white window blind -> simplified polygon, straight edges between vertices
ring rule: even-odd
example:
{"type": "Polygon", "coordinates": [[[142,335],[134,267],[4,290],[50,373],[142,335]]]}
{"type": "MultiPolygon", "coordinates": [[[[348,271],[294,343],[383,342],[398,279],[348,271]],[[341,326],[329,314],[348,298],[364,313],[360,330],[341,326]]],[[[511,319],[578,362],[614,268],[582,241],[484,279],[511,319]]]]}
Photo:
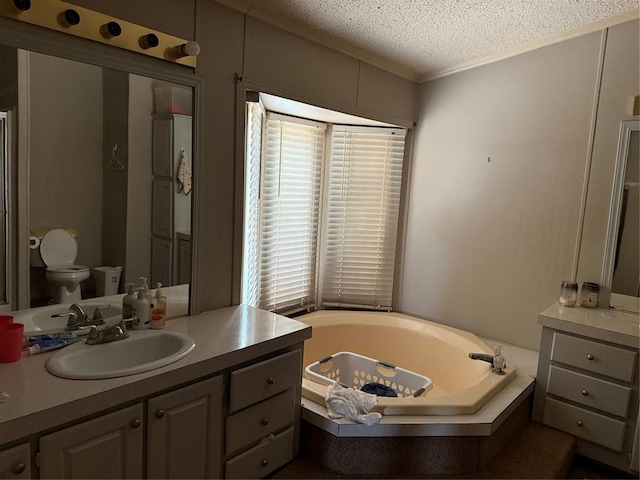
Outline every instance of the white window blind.
{"type": "Polygon", "coordinates": [[[242,303],[258,307],[259,289],[259,277],[260,273],[259,266],[260,251],[259,242],[259,203],[260,173],[262,142],[262,126],[265,113],[260,102],[247,102],[246,106],[245,179],[245,196],[243,254],[242,281],[242,303]]]}
{"type": "Polygon", "coordinates": [[[391,308],[398,219],[405,137],[405,131],[401,129],[388,129],[365,127],[336,127],[332,131],[329,168],[326,177],[326,194],[324,218],[322,270],[322,305],[332,307],[344,306],[386,309],[391,308]]]}
{"type": "Polygon", "coordinates": [[[288,312],[313,306],[316,301],[316,271],[322,166],[326,128],[324,124],[267,113],[263,143],[262,178],[260,197],[260,257],[259,306],[273,311],[288,312]]]}

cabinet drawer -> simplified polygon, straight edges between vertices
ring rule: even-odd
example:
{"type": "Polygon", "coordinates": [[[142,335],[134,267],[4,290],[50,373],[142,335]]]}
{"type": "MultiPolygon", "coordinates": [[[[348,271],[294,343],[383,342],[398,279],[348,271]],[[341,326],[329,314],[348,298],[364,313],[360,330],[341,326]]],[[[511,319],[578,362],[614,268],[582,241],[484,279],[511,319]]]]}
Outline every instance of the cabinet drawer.
{"type": "Polygon", "coordinates": [[[550,366],[548,392],[552,394],[572,401],[587,406],[621,417],[626,417],[631,395],[631,389],[626,387],[592,377],[553,366],[550,366]]]}
{"type": "Polygon", "coordinates": [[[592,372],[604,375],[627,382],[632,382],[636,361],[637,353],[632,351],[600,343],[555,332],[551,354],[551,360],[569,365],[592,372]]]}
{"type": "Polygon", "coordinates": [[[225,463],[226,474],[224,478],[262,478],[293,459],[294,428],[291,427],[280,434],[233,458],[225,463]]]}
{"type": "Polygon", "coordinates": [[[0,478],[5,479],[26,479],[31,478],[31,465],[30,444],[26,443],[1,451],[0,452],[0,478]]]}
{"type": "Polygon", "coordinates": [[[543,419],[543,424],[562,430],[575,436],[617,451],[622,451],[625,429],[625,423],[593,412],[552,399],[546,398],[543,419]]]}
{"type": "Polygon", "coordinates": [[[271,359],[232,372],[230,376],[230,413],[234,412],[275,395],[295,386],[300,385],[302,376],[301,369],[301,350],[296,350],[271,359]]]}
{"type": "Polygon", "coordinates": [[[226,440],[226,453],[229,454],[253,443],[281,429],[294,422],[295,418],[295,406],[294,389],[290,388],[285,392],[232,415],[227,417],[226,440]]]}

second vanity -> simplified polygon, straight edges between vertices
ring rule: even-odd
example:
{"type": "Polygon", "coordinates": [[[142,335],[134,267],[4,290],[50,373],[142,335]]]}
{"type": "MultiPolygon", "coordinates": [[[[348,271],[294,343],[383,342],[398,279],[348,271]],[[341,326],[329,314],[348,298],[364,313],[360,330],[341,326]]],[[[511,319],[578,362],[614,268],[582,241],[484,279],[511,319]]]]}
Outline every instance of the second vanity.
{"type": "Polygon", "coordinates": [[[55,377],[46,371],[45,362],[53,352],[26,357],[12,364],[0,364],[0,390],[10,395],[0,406],[0,478],[95,478],[109,476],[116,478],[258,478],[269,474],[296,456],[299,437],[303,342],[311,336],[311,327],[291,319],[245,306],[235,306],[169,321],[166,328],[189,335],[197,345],[187,357],[159,369],[131,376],[98,380],[71,380],[55,377]]]}
{"type": "Polygon", "coordinates": [[[638,315],[607,309],[568,308],[556,304],[548,308],[538,316],[538,323],[543,326],[533,410],[533,419],[575,436],[577,453],[624,471],[637,474],[639,467],[638,448],[639,368],[638,368],[640,328],[638,315]]]}

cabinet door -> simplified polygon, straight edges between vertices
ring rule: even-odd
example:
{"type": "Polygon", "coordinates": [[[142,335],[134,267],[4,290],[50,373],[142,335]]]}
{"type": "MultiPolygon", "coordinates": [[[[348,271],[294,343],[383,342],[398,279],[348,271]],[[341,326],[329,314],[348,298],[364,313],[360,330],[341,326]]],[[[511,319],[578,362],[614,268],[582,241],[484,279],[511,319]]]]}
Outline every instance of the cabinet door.
{"type": "Polygon", "coordinates": [[[222,376],[218,376],[148,400],[147,467],[148,478],[219,478],[221,471],[222,406],[223,384],[222,376]]]}
{"type": "Polygon", "coordinates": [[[154,179],[152,183],[152,235],[168,239],[173,239],[174,234],[173,219],[173,199],[174,195],[173,186],[173,180],[164,180],[154,179]]]}
{"type": "Polygon", "coordinates": [[[140,403],[132,406],[62,430],[40,438],[40,478],[63,478],[67,479],[82,478],[141,478],[142,474],[143,422],[143,408],[140,403]]]}
{"type": "Polygon", "coordinates": [[[0,478],[5,479],[26,479],[31,478],[31,471],[30,467],[31,463],[30,456],[30,445],[26,443],[0,452],[0,478]]]}
{"type": "Polygon", "coordinates": [[[173,122],[169,119],[154,119],[153,124],[152,165],[152,174],[155,176],[164,176],[171,177],[173,172],[173,122]]]}
{"type": "Polygon", "coordinates": [[[172,273],[172,258],[173,244],[171,241],[159,238],[151,238],[151,285],[155,285],[158,281],[164,285],[171,285],[172,273]]]}
{"type": "Polygon", "coordinates": [[[178,257],[177,280],[176,285],[186,284],[191,282],[191,242],[184,240],[178,240],[178,257]]]}

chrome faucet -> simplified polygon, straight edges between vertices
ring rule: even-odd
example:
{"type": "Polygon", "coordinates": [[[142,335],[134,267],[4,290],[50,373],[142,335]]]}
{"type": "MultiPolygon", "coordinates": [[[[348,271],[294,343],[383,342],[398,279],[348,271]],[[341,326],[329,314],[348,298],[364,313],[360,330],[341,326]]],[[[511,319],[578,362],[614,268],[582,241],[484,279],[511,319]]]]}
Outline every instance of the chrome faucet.
{"type": "Polygon", "coordinates": [[[82,327],[93,325],[101,325],[105,323],[100,311],[101,308],[105,308],[107,306],[101,306],[97,308],[93,315],[93,319],[89,320],[87,314],[79,304],[75,303],[69,307],[70,312],[64,313],[58,313],[51,315],[52,318],[61,317],[68,317],[68,320],[66,330],[77,330],[82,327]]]}
{"type": "Polygon", "coordinates": [[[489,363],[493,366],[492,373],[499,375],[505,375],[504,369],[506,366],[506,362],[503,356],[503,348],[501,345],[493,346],[494,355],[492,355],[481,353],[469,353],[468,357],[473,360],[481,360],[489,363]]]}
{"type": "Polygon", "coordinates": [[[83,329],[90,328],[91,330],[85,343],[89,345],[94,345],[111,342],[124,339],[129,337],[125,325],[124,320],[120,320],[120,322],[116,325],[106,327],[100,331],[95,325],[83,326],[79,328],[83,329]]]}

